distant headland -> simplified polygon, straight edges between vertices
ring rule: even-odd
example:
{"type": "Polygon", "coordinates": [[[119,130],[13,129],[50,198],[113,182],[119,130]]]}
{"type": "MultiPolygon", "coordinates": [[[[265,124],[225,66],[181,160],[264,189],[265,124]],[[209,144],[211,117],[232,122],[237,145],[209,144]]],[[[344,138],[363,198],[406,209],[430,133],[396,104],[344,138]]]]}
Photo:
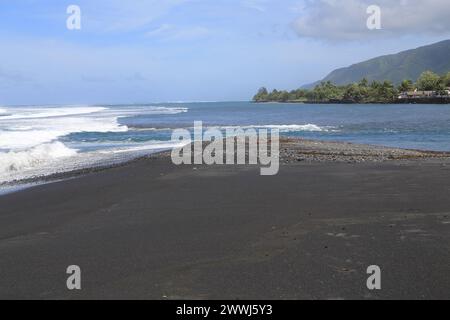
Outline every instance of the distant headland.
{"type": "Polygon", "coordinates": [[[358,103],[367,104],[371,103],[375,104],[392,103],[415,103],[446,104],[450,103],[450,72],[443,75],[439,75],[431,71],[425,71],[419,77],[415,83],[411,80],[404,80],[397,86],[388,80],[382,81],[375,80],[371,82],[364,78],[358,82],[345,85],[337,85],[330,81],[325,81],[318,84],[312,89],[301,88],[296,90],[288,91],[279,91],[275,89],[270,92],[264,87],[259,89],[258,93],[253,97],[253,101],[258,103],[267,102],[300,103],[328,103],[345,104],[358,103]]]}
{"type": "Polygon", "coordinates": [[[440,42],[401,52],[394,54],[377,57],[369,60],[357,63],[347,67],[334,70],[321,80],[301,87],[297,90],[283,91],[274,90],[269,93],[266,88],[261,88],[255,96],[253,100],[257,102],[337,103],[450,103],[449,93],[450,87],[450,39],[440,42]]]}

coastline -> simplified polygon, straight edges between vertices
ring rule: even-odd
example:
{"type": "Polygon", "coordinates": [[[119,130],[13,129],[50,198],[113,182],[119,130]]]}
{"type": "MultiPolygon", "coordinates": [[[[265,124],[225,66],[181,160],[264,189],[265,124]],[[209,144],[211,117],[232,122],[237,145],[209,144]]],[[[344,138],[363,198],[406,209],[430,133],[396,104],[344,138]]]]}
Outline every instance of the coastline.
{"type": "Polygon", "coordinates": [[[289,139],[282,142],[280,173],[274,177],[261,177],[256,166],[174,166],[163,153],[104,170],[84,174],[76,178],[38,186],[0,197],[0,267],[0,297],[34,299],[299,299],[446,299],[450,288],[448,266],[450,262],[450,215],[448,193],[450,186],[450,159],[448,154],[339,143],[289,139]],[[366,289],[366,267],[378,263],[384,274],[383,291],[371,292],[366,289]],[[83,273],[82,291],[72,292],[65,289],[66,267],[73,264],[80,265],[83,273]]]}
{"type": "MultiPolygon", "coordinates": [[[[339,141],[327,141],[288,137],[280,137],[280,163],[307,162],[345,162],[349,163],[368,162],[400,161],[402,160],[441,159],[450,158],[450,152],[422,150],[416,149],[406,149],[375,145],[361,144],[339,141]]],[[[109,170],[115,168],[128,166],[140,161],[151,161],[155,159],[165,159],[170,162],[171,150],[161,150],[149,154],[110,164],[83,168],[55,173],[43,176],[37,176],[19,180],[12,181],[4,183],[0,183],[0,187],[6,187],[17,188],[17,192],[35,186],[76,178],[95,173],[109,170]]],[[[0,192],[0,197],[4,194],[0,192]]],[[[7,191],[5,194],[12,193],[7,191]]]]}
{"type": "Polygon", "coordinates": [[[438,104],[436,105],[445,104],[450,104],[450,96],[445,98],[411,98],[397,99],[390,101],[384,101],[362,102],[357,102],[349,100],[315,101],[288,100],[286,101],[253,101],[253,103],[261,104],[268,103],[277,103],[300,104],[334,104],[343,105],[360,104],[364,105],[383,104],[387,104],[385,105],[392,104],[396,105],[399,104],[425,104],[423,105],[432,104],[438,104]]]}
{"type": "Polygon", "coordinates": [[[167,157],[170,155],[166,149],[161,151],[156,151],[144,156],[139,156],[126,160],[120,161],[105,165],[100,165],[72,170],[53,173],[48,175],[41,175],[23,179],[0,183],[0,188],[5,187],[14,189],[16,188],[19,190],[4,193],[0,192],[0,197],[5,194],[20,191],[34,186],[66,180],[81,177],[90,174],[104,171],[119,167],[126,166],[140,160],[162,157],[167,157]]]}

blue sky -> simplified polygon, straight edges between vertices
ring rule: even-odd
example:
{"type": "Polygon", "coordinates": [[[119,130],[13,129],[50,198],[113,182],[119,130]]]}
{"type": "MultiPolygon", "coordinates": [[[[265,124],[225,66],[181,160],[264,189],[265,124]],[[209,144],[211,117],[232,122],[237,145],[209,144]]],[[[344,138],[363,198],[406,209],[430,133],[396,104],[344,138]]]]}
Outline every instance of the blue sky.
{"type": "Polygon", "coordinates": [[[0,0],[0,104],[22,104],[137,103],[141,102],[247,100],[261,86],[292,89],[321,78],[334,69],[377,56],[396,52],[450,38],[450,7],[447,0],[210,0],[13,0],[0,0]],[[366,27],[366,6],[376,3],[382,8],[382,30],[369,31],[366,27]],[[81,30],[66,29],[67,7],[73,3],[81,8],[81,30]]]}

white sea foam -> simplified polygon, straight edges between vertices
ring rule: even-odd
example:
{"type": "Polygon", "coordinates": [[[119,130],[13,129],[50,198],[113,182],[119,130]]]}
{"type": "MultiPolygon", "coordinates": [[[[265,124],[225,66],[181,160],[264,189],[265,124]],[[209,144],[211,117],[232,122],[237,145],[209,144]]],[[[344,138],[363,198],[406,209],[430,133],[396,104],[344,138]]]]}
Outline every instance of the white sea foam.
{"type": "Polygon", "coordinates": [[[12,114],[2,117],[0,121],[0,149],[15,150],[29,148],[45,143],[53,141],[60,137],[73,133],[82,132],[96,132],[100,133],[111,132],[124,132],[128,130],[127,127],[118,123],[118,118],[131,116],[139,114],[174,114],[188,112],[188,108],[176,107],[177,108],[155,107],[117,108],[111,109],[100,107],[72,107],[52,108],[28,107],[26,108],[19,108],[10,110],[12,114]]]}
{"type": "MultiPolygon", "coordinates": [[[[0,109],[0,166],[0,183],[20,179],[24,179],[31,176],[51,174],[57,172],[72,170],[81,166],[85,167],[91,165],[95,162],[103,163],[105,158],[114,158],[113,153],[103,154],[96,152],[77,154],[77,151],[66,146],[57,139],[70,134],[85,132],[105,133],[110,132],[127,132],[129,127],[119,124],[118,119],[122,117],[127,117],[142,114],[174,114],[188,112],[188,108],[178,107],[127,106],[110,108],[95,106],[65,106],[61,107],[41,106],[31,106],[29,107],[11,107],[0,109]]],[[[152,148],[161,148],[166,146],[154,146],[143,146],[137,151],[152,150],[152,148]]],[[[126,148],[118,153],[127,153],[126,148]]]]}
{"type": "Polygon", "coordinates": [[[325,132],[335,130],[335,127],[325,126],[320,126],[313,124],[297,125],[299,124],[294,124],[290,125],[252,125],[237,127],[239,126],[231,126],[221,127],[224,129],[236,129],[240,128],[245,129],[277,129],[281,132],[287,133],[288,132],[325,132]]]}
{"type": "MultiPolygon", "coordinates": [[[[60,117],[67,116],[88,114],[102,111],[107,109],[103,107],[97,107],[77,106],[69,107],[63,107],[59,108],[53,107],[28,107],[10,108],[11,114],[2,118],[2,120],[7,120],[32,119],[43,118],[60,117]]],[[[5,113],[8,111],[4,109],[5,113]]],[[[1,114],[1,108],[0,111],[1,114]]]]}
{"type": "Polygon", "coordinates": [[[117,154],[135,152],[141,151],[158,150],[166,150],[174,148],[180,148],[187,144],[179,141],[150,141],[146,143],[141,145],[131,147],[123,148],[116,148],[109,151],[103,151],[100,153],[108,153],[117,154]]]}
{"type": "Polygon", "coordinates": [[[68,148],[60,142],[54,142],[52,143],[42,144],[30,149],[23,151],[12,151],[0,153],[0,179],[4,175],[38,166],[39,165],[60,158],[74,156],[77,152],[74,150],[68,148]]]}
{"type": "Polygon", "coordinates": [[[163,114],[175,114],[184,113],[188,112],[189,109],[184,107],[174,107],[170,108],[164,107],[153,107],[153,110],[149,110],[148,113],[163,114]]]}
{"type": "Polygon", "coordinates": [[[143,115],[170,115],[182,113],[185,113],[189,111],[189,109],[185,107],[172,107],[150,106],[143,106],[123,107],[123,108],[115,106],[113,109],[108,109],[109,114],[115,114],[122,117],[124,116],[143,115]]]}
{"type": "Polygon", "coordinates": [[[38,146],[29,150],[18,152],[0,153],[0,193],[4,187],[1,184],[10,182],[23,180],[29,178],[36,178],[50,175],[56,173],[68,172],[80,169],[112,165],[154,152],[165,150],[169,150],[174,147],[180,147],[184,145],[179,141],[150,141],[143,144],[111,148],[104,150],[89,152],[77,153],[76,150],[68,148],[60,142],[55,142],[38,146]]]}
{"type": "Polygon", "coordinates": [[[149,128],[133,127],[128,128],[133,131],[140,132],[150,132],[163,131],[167,131],[174,130],[174,128],[152,128],[154,127],[149,128]]]}
{"type": "MultiPolygon", "coordinates": [[[[181,146],[179,141],[148,141],[144,143],[138,143],[131,141],[95,141],[91,147],[89,141],[73,141],[65,145],[59,139],[70,134],[88,132],[94,133],[127,132],[129,128],[119,123],[119,118],[143,115],[171,115],[188,112],[188,108],[179,106],[175,107],[149,106],[116,106],[112,107],[94,106],[60,106],[0,107],[0,183],[74,170],[94,166],[105,165],[128,159],[140,154],[144,155],[153,151],[168,149],[181,146]],[[76,151],[81,148],[82,152],[76,151]]],[[[241,127],[231,127],[221,126],[220,129],[235,128],[257,128],[278,129],[282,132],[310,132],[332,131],[332,127],[320,126],[313,124],[291,125],[252,125],[241,127]]],[[[135,130],[171,130],[159,128],[143,128],[135,130]]]]}
{"type": "Polygon", "coordinates": [[[34,147],[44,143],[48,143],[68,134],[79,132],[119,132],[128,130],[127,126],[121,126],[117,121],[117,116],[99,113],[94,116],[92,115],[103,110],[99,108],[92,108],[92,111],[87,108],[83,108],[84,116],[79,109],[74,111],[68,110],[43,111],[19,113],[0,118],[0,149],[6,149],[15,151],[34,147]]]}
{"type": "Polygon", "coordinates": [[[262,128],[277,129],[281,131],[282,132],[292,132],[301,131],[318,132],[327,131],[331,128],[329,127],[323,127],[313,124],[308,124],[304,125],[272,125],[262,126],[262,128]]]}
{"type": "MultiPolygon", "coordinates": [[[[257,125],[235,126],[218,126],[220,127],[212,126],[206,126],[205,129],[212,128],[217,128],[222,130],[231,129],[277,129],[281,132],[287,133],[288,132],[324,132],[337,131],[336,127],[328,126],[320,126],[313,124],[307,124],[303,125],[257,125]]],[[[175,129],[173,128],[156,128],[152,127],[146,128],[134,127],[130,127],[130,130],[137,131],[143,131],[141,132],[150,131],[167,131],[175,129]]],[[[185,129],[193,129],[193,127],[189,127],[185,129]]]]}

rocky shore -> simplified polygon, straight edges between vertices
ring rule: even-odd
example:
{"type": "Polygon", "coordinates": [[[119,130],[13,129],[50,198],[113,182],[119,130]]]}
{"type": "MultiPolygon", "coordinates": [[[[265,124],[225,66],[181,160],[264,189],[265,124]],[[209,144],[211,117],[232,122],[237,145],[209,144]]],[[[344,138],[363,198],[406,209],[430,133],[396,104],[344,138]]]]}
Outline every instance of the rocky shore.
{"type": "Polygon", "coordinates": [[[379,162],[399,160],[444,159],[450,159],[450,153],[401,149],[378,146],[357,144],[341,142],[334,142],[318,141],[291,138],[287,139],[282,139],[280,149],[280,159],[282,163],[305,162],[344,162],[351,163],[374,162],[379,162]]]}

